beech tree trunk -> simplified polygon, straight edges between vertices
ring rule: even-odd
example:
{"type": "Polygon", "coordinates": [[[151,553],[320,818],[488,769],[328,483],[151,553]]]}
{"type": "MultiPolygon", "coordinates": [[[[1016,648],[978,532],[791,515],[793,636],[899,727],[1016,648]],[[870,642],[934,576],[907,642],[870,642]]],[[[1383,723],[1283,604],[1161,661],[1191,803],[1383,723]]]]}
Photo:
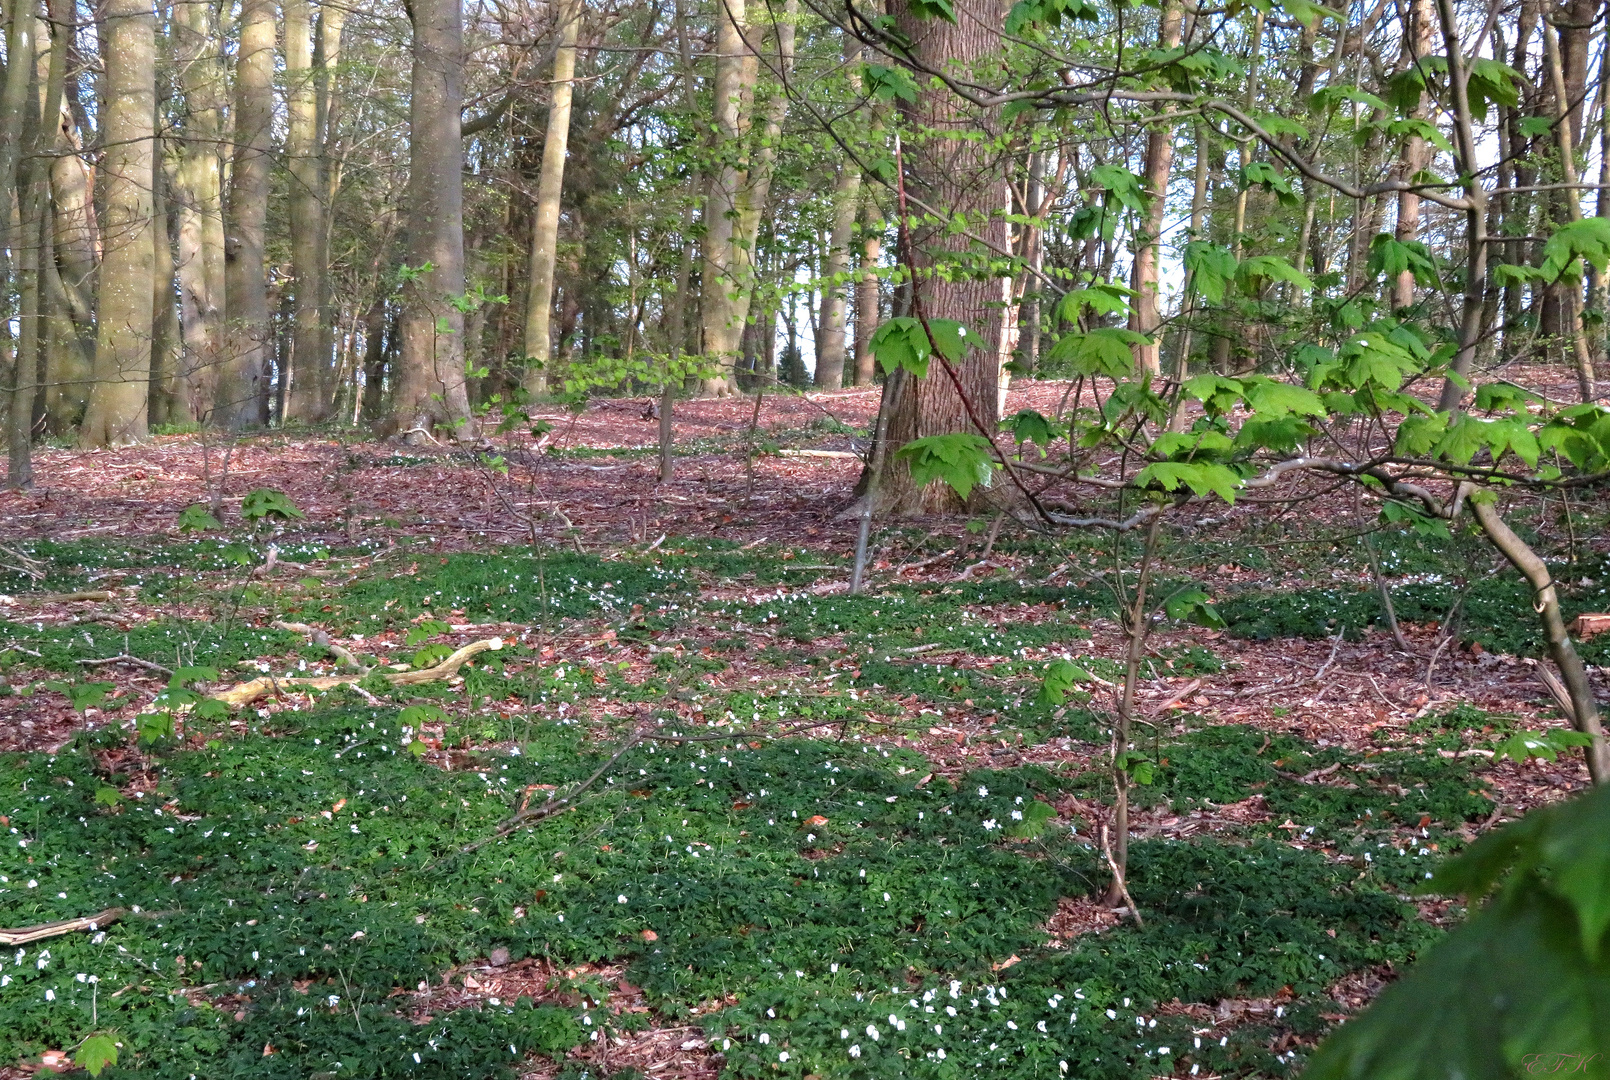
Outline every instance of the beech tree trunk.
{"type": "MultiPolygon", "coordinates": [[[[996,127],[997,113],[963,110],[950,92],[922,78],[916,103],[902,103],[909,131],[933,134],[914,138],[904,147],[905,181],[909,193],[925,205],[966,217],[972,228],[1000,250],[1007,249],[1007,226],[1000,214],[1005,190],[1004,170],[985,139],[956,138],[996,127]]],[[[959,320],[974,344],[965,358],[954,366],[971,409],[992,432],[998,416],[1001,284],[983,271],[962,272],[953,266],[943,276],[931,272],[936,263],[969,253],[972,241],[947,229],[923,227],[911,237],[920,305],[927,317],[959,320]]],[[[899,31],[909,39],[918,64],[973,79],[999,52],[1003,8],[990,0],[959,0],[955,6],[957,23],[915,17],[905,2],[890,5],[899,31]]],[[[891,450],[919,437],[977,430],[954,384],[936,359],[923,379],[909,381],[887,425],[891,450]]],[[[883,456],[884,474],[876,485],[880,513],[916,514],[955,509],[958,502],[949,487],[938,480],[921,490],[912,483],[908,466],[892,453],[883,456]]]]}
{"type": "Polygon", "coordinates": [[[77,441],[83,449],[139,443],[147,438],[147,405],[152,353],[154,249],[155,115],[155,18],[146,0],[108,0],[105,10],[105,113],[102,125],[105,147],[102,170],[104,251],[98,287],[98,333],[91,398],[77,441]]]}
{"type": "MultiPolygon", "coordinates": [[[[823,289],[816,348],[816,386],[836,390],[843,385],[847,350],[846,329],[850,294],[854,287],[850,274],[851,256],[850,250],[859,202],[861,175],[858,164],[848,158],[840,163],[833,194],[833,220],[822,267],[823,289]]],[[[852,95],[859,96],[861,82],[859,71],[861,51],[859,41],[847,33],[844,37],[844,56],[847,78],[852,95]]]]}
{"type": "MultiPolygon", "coordinates": [[[[1403,67],[1414,65],[1431,56],[1436,16],[1431,0],[1411,0],[1409,11],[1409,24],[1405,29],[1403,67]]],[[[1422,198],[1417,192],[1403,191],[1398,194],[1395,238],[1402,243],[1417,240],[1419,233],[1422,198]]],[[[1422,136],[1410,135],[1404,142],[1399,170],[1403,179],[1412,181],[1414,177],[1428,168],[1431,159],[1430,146],[1422,136]]],[[[1392,289],[1392,307],[1407,308],[1414,304],[1414,276],[1409,270],[1397,276],[1392,289]]],[[[1423,94],[1412,113],[1413,118],[1424,119],[1427,111],[1427,96],[1423,94]]]]}
{"type": "Polygon", "coordinates": [[[870,345],[870,340],[879,322],[881,302],[877,265],[881,255],[881,216],[875,203],[869,198],[865,198],[861,210],[860,273],[856,282],[854,385],[859,386],[871,385],[876,378],[875,361],[870,345]]]}
{"type": "MultiPolygon", "coordinates": [[[[706,229],[702,317],[705,353],[719,365],[719,374],[705,380],[705,393],[719,397],[737,393],[735,370],[756,281],[755,246],[776,162],[776,149],[788,108],[788,96],[779,88],[768,100],[759,137],[751,148],[747,144],[760,60],[747,36],[743,0],[723,0],[724,11],[718,20],[716,94],[717,161],[704,216],[706,229]],[[747,169],[738,168],[747,151],[747,169]]],[[[785,0],[772,25],[776,53],[771,64],[786,77],[792,70],[795,54],[797,0],[785,0]]]]}
{"type": "Polygon", "coordinates": [[[181,367],[189,398],[188,411],[190,419],[206,420],[211,414],[219,369],[224,353],[225,253],[220,146],[226,77],[220,61],[221,43],[211,21],[211,6],[203,3],[179,3],[174,25],[180,81],[185,103],[185,123],[171,190],[175,207],[181,331],[185,345],[181,367]]]}
{"type": "Polygon", "coordinates": [[[407,262],[411,272],[402,292],[401,349],[391,421],[392,431],[411,443],[434,442],[432,428],[443,427],[453,439],[467,437],[470,418],[464,364],[464,313],[456,303],[464,297],[463,215],[461,110],[464,55],[461,0],[411,0],[410,13],[413,29],[410,111],[410,171],[407,197],[409,232],[407,262]]]}
{"type": "MultiPolygon", "coordinates": [[[[1163,231],[1169,179],[1174,157],[1174,127],[1172,122],[1165,120],[1148,129],[1144,181],[1149,201],[1143,229],[1136,237],[1132,278],[1135,291],[1133,329],[1152,338],[1150,343],[1134,346],[1136,372],[1157,376],[1161,370],[1161,343],[1159,339],[1162,323],[1158,293],[1160,239],[1163,231]]],[[[1159,44],[1163,51],[1177,47],[1181,39],[1181,10],[1178,3],[1166,0],[1160,14],[1159,44]]]]}
{"type": "Polygon", "coordinates": [[[285,419],[317,425],[330,417],[334,392],[325,322],[323,247],[325,207],[313,38],[314,26],[309,0],[282,0],[286,113],[285,159],[290,176],[289,205],[291,221],[290,248],[294,295],[291,359],[283,378],[289,378],[285,419]]]}
{"type": "Polygon", "coordinates": [[[262,421],[261,404],[266,394],[272,343],[264,254],[266,221],[270,182],[270,133],[276,36],[273,0],[242,0],[235,91],[234,142],[225,236],[227,329],[210,422],[230,432],[256,426],[262,421]]]}
{"type": "Polygon", "coordinates": [[[527,365],[524,386],[532,393],[542,393],[549,388],[549,366],[552,356],[551,325],[559,223],[571,115],[576,49],[582,10],[581,0],[569,0],[559,10],[559,41],[554,60],[549,111],[533,223],[529,286],[524,342],[527,365]]]}

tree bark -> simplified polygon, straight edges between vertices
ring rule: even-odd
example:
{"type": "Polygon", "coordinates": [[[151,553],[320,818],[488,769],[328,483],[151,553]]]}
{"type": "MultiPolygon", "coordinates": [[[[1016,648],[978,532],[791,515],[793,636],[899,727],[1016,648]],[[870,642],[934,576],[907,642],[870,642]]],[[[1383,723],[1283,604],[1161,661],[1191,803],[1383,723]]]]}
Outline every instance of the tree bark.
{"type": "Polygon", "coordinates": [[[571,115],[577,42],[582,14],[582,0],[567,0],[559,9],[559,40],[553,64],[551,96],[533,222],[529,288],[524,340],[527,368],[524,384],[528,391],[539,394],[549,389],[549,367],[553,352],[551,325],[559,224],[571,115]]]}
{"type": "Polygon", "coordinates": [[[187,418],[202,420],[211,416],[224,350],[225,279],[225,235],[222,198],[221,138],[226,79],[220,59],[221,45],[211,19],[211,5],[203,3],[178,3],[174,27],[180,83],[185,101],[185,118],[171,192],[176,211],[180,318],[185,353],[181,365],[188,395],[187,418]]]}
{"type": "MultiPolygon", "coordinates": [[[[1562,179],[1566,185],[1575,185],[1578,179],[1575,158],[1575,130],[1580,124],[1580,108],[1576,113],[1576,121],[1572,119],[1570,88],[1554,25],[1545,21],[1542,28],[1545,46],[1546,63],[1553,88],[1559,121],[1554,128],[1560,157],[1562,179]]],[[[1591,402],[1596,395],[1595,376],[1589,342],[1590,327],[1584,317],[1583,298],[1580,282],[1561,279],[1559,288],[1565,319],[1564,330],[1571,340],[1572,354],[1582,402],[1591,402]]],[[[1578,193],[1574,186],[1569,186],[1558,192],[1570,222],[1582,221],[1582,215],[1578,193]]]]}
{"type": "MultiPolygon", "coordinates": [[[[1162,323],[1158,294],[1159,253],[1169,182],[1174,156],[1174,124],[1166,118],[1148,129],[1144,181],[1149,203],[1142,230],[1136,237],[1132,278],[1135,291],[1133,329],[1153,340],[1134,346],[1136,372],[1156,376],[1161,373],[1161,344],[1159,339],[1162,323]]],[[[1159,44],[1162,50],[1175,49],[1181,43],[1181,6],[1172,0],[1165,0],[1160,15],[1159,44]]]]}
{"type": "MultiPolygon", "coordinates": [[[[846,354],[846,328],[850,293],[855,286],[850,276],[850,250],[859,202],[861,175],[857,162],[846,159],[840,162],[833,193],[833,219],[822,268],[823,286],[816,351],[816,386],[828,389],[838,389],[843,385],[846,354]]],[[[846,76],[852,96],[860,96],[861,82],[859,72],[861,49],[857,39],[846,32],[843,45],[846,76]]]]}
{"type": "Polygon", "coordinates": [[[276,37],[273,0],[242,0],[235,86],[234,143],[225,237],[227,326],[210,423],[225,430],[239,431],[262,423],[261,404],[266,393],[272,344],[264,249],[270,180],[270,134],[276,37]]]}
{"type": "MultiPolygon", "coordinates": [[[[1005,173],[986,140],[970,137],[979,130],[991,131],[998,125],[995,109],[981,115],[961,108],[949,91],[922,77],[916,103],[902,103],[907,130],[921,133],[903,151],[906,185],[926,204],[966,217],[973,230],[999,250],[1007,249],[1007,229],[1001,213],[1005,173]]],[[[993,425],[998,418],[1001,283],[980,270],[956,267],[972,254],[970,240],[947,229],[926,226],[911,233],[911,253],[921,305],[930,318],[956,319],[966,327],[973,346],[955,367],[963,394],[984,424],[993,425]],[[947,264],[946,273],[935,273],[938,264],[947,264]]],[[[999,54],[1004,10],[991,0],[960,0],[955,6],[957,22],[916,18],[906,3],[891,4],[897,27],[912,43],[912,53],[921,67],[948,71],[962,78],[976,78],[999,54]]],[[[936,359],[925,377],[908,384],[888,422],[889,447],[896,449],[917,438],[975,430],[958,390],[936,359]]],[[[920,489],[912,483],[909,468],[895,453],[885,456],[885,473],[877,485],[879,512],[900,515],[949,511],[958,507],[953,491],[939,481],[920,489]]]]}
{"type": "MultiPolygon", "coordinates": [[[[1414,65],[1431,56],[1433,30],[1436,17],[1431,0],[1410,0],[1409,26],[1405,29],[1403,67],[1414,65]]],[[[1398,192],[1395,238],[1404,243],[1416,240],[1419,234],[1422,199],[1416,191],[1398,192]]],[[[1404,140],[1399,170],[1402,179],[1409,181],[1428,168],[1431,159],[1430,146],[1422,136],[1411,135],[1404,140]]],[[[1398,309],[1411,307],[1414,302],[1414,275],[1405,269],[1392,285],[1392,307],[1398,309]]],[[[1410,114],[1414,119],[1425,119],[1429,102],[1427,95],[1422,94],[1419,102],[1410,114]]]]}
{"type": "Polygon", "coordinates": [[[874,201],[864,192],[861,213],[860,271],[855,287],[855,333],[854,386],[870,386],[876,378],[876,367],[870,341],[880,319],[881,298],[877,267],[881,254],[882,218],[874,201]]]}
{"type": "Polygon", "coordinates": [[[181,365],[182,333],[178,322],[174,288],[175,266],[169,226],[169,185],[163,165],[164,153],[159,139],[154,164],[152,190],[153,196],[152,354],[148,404],[150,425],[182,424],[187,418],[189,395],[181,365]]]}
{"type": "Polygon", "coordinates": [[[318,100],[314,62],[314,25],[309,0],[282,0],[286,115],[285,157],[289,174],[290,251],[294,293],[291,361],[281,378],[289,378],[284,419],[316,424],[328,419],[333,403],[333,391],[325,328],[324,271],[320,258],[324,231],[324,194],[318,100]]]}
{"type": "Polygon", "coordinates": [[[1527,579],[1534,591],[1533,603],[1543,622],[1551,656],[1559,670],[1571,700],[1574,728],[1594,740],[1585,750],[1590,775],[1595,783],[1604,783],[1610,776],[1610,749],[1605,740],[1596,699],[1585,669],[1565,626],[1556,591],[1547,564],[1507,525],[1493,503],[1471,500],[1473,512],[1491,542],[1527,579]]]}
{"type": "Polygon", "coordinates": [[[143,0],[108,0],[104,17],[106,30],[103,181],[104,203],[103,230],[104,254],[99,278],[97,347],[90,401],[77,441],[81,449],[138,443],[147,439],[147,406],[152,352],[154,248],[155,112],[155,40],[153,11],[143,0]]]}
{"type": "Polygon", "coordinates": [[[463,218],[461,109],[464,54],[461,0],[411,0],[410,13],[413,29],[410,111],[410,171],[407,198],[409,224],[408,261],[412,273],[402,292],[401,351],[390,427],[411,443],[433,441],[432,427],[445,427],[453,439],[467,437],[470,418],[464,367],[464,313],[456,304],[464,295],[463,218]]]}

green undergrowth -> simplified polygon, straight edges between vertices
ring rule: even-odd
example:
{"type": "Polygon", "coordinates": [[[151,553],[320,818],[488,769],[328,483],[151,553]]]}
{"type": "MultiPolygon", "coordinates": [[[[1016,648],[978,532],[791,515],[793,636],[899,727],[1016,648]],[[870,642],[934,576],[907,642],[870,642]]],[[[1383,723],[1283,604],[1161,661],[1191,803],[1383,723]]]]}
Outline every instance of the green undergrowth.
{"type": "Polygon", "coordinates": [[[1156,1002],[1270,994],[1289,985],[1302,1003],[1349,969],[1407,959],[1427,936],[1376,865],[1343,863],[1275,841],[1137,844],[1133,882],[1148,923],[1051,950],[1040,927],[1059,899],[1102,887],[1099,856],[1068,830],[1026,811],[1063,783],[1043,768],[996,770],[945,782],[918,755],[859,742],[654,743],[623,755],[578,809],[467,854],[459,846],[485,837],[522,801],[584,777],[603,760],[570,723],[540,723],[518,748],[481,751],[466,768],[446,773],[412,755],[396,712],[328,700],[312,711],[275,713],[271,728],[158,758],[142,798],[96,752],[116,734],[87,734],[57,756],[11,756],[0,774],[0,806],[11,841],[0,848],[0,921],[16,926],[121,906],[131,913],[102,932],[57,938],[7,956],[0,993],[0,1056],[12,1061],[110,1029],[126,1046],[114,1076],[496,1076],[531,1052],[560,1052],[615,1020],[602,1008],[487,1004],[413,1023],[396,992],[505,947],[513,960],[618,961],[664,1017],[686,1017],[695,1004],[736,998],[736,1005],[699,1016],[735,1076],[1043,1075],[1060,1060],[1092,1077],[1153,1076],[1161,1064],[1281,1071],[1253,1028],[1198,1050],[1178,1019],[1149,1026],[1156,1002]]]}

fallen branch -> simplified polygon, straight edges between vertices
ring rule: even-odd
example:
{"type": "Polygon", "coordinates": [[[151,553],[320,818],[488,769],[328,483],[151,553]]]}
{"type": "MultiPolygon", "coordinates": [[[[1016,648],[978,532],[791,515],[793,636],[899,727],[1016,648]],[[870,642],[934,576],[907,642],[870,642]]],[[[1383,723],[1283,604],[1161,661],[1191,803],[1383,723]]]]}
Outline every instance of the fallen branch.
{"type": "Polygon", "coordinates": [[[848,459],[860,461],[863,457],[859,454],[851,451],[802,449],[783,449],[776,452],[778,456],[788,458],[848,459]]]}
{"type": "Polygon", "coordinates": [[[270,624],[276,628],[296,633],[306,634],[312,643],[326,649],[340,661],[342,665],[367,674],[370,669],[360,662],[349,650],[334,642],[326,631],[303,623],[279,621],[277,620],[270,624]]]}
{"type": "Polygon", "coordinates": [[[606,771],[628,752],[643,741],[643,736],[635,735],[628,740],[588,778],[560,798],[551,800],[536,808],[524,808],[506,820],[488,837],[459,848],[459,854],[466,854],[494,841],[563,811],[573,805],[575,800],[601,778],[606,771]]]}
{"type": "Polygon", "coordinates": [[[153,672],[172,677],[174,671],[162,665],[126,654],[121,654],[112,658],[80,659],[76,661],[79,665],[94,666],[119,663],[142,668],[153,672]]]}
{"type": "Polygon", "coordinates": [[[91,601],[112,601],[116,595],[110,591],[98,590],[63,593],[35,593],[13,594],[13,601],[31,601],[43,603],[57,603],[91,601]]]}
{"type": "MultiPolygon", "coordinates": [[[[326,690],[345,685],[354,685],[368,675],[352,675],[309,677],[286,677],[262,676],[210,696],[215,700],[219,700],[232,707],[239,707],[285,688],[326,690]]],[[[494,638],[471,643],[457,650],[440,663],[432,667],[411,671],[384,673],[383,677],[393,686],[413,685],[450,678],[470,659],[484,651],[502,649],[502,639],[494,638]]]]}
{"type": "Polygon", "coordinates": [[[1194,680],[1159,704],[1151,710],[1154,715],[1160,714],[1167,709],[1177,704],[1183,699],[1199,690],[1203,681],[1199,678],[1194,680]]]}
{"type": "Polygon", "coordinates": [[[13,929],[0,929],[0,945],[9,946],[22,945],[83,930],[96,930],[121,918],[124,913],[123,908],[111,908],[91,916],[13,929]]]}

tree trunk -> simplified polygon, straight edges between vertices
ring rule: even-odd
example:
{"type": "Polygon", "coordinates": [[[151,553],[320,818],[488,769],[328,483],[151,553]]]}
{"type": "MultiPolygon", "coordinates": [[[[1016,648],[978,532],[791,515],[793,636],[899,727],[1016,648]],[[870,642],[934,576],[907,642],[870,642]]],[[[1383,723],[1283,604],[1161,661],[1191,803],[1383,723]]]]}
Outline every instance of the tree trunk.
{"type": "MultiPolygon", "coordinates": [[[[1436,17],[1431,0],[1410,0],[1409,24],[1404,35],[1404,56],[1401,65],[1406,68],[1432,55],[1432,37],[1436,17]]],[[[1422,197],[1417,192],[1403,191],[1398,194],[1395,239],[1405,243],[1416,240],[1419,234],[1422,197]]],[[[1405,139],[1399,169],[1401,179],[1412,182],[1416,176],[1428,168],[1431,160],[1430,147],[1423,137],[1412,135],[1405,139]]],[[[1392,307],[1398,309],[1411,307],[1414,302],[1414,275],[1406,270],[1399,274],[1392,287],[1392,307]]],[[[1423,94],[1411,113],[1412,118],[1425,119],[1429,103],[1427,95],[1423,94]]]]}
{"type": "MultiPolygon", "coordinates": [[[[861,174],[857,162],[847,159],[840,162],[834,186],[832,227],[823,261],[823,289],[817,342],[816,385],[828,389],[838,389],[843,385],[846,354],[846,328],[850,292],[855,286],[850,277],[850,249],[859,201],[861,174]]],[[[846,75],[852,95],[859,97],[861,84],[859,73],[861,50],[858,40],[846,32],[844,36],[844,55],[846,75]]]]}
{"type": "Polygon", "coordinates": [[[225,252],[220,147],[226,76],[218,57],[222,47],[211,21],[211,5],[202,3],[178,3],[175,22],[180,82],[185,102],[185,124],[171,191],[176,210],[181,332],[184,340],[183,375],[189,397],[187,407],[188,419],[209,420],[224,354],[225,252]]]}
{"type": "Polygon", "coordinates": [[[162,162],[165,154],[157,150],[153,177],[153,294],[152,353],[148,408],[151,425],[182,424],[187,418],[189,395],[180,363],[183,346],[174,293],[175,266],[169,228],[168,184],[162,162]]]}
{"type": "MultiPolygon", "coordinates": [[[[1148,129],[1144,181],[1149,201],[1143,228],[1136,237],[1133,269],[1134,307],[1133,329],[1153,340],[1134,347],[1136,372],[1158,376],[1161,371],[1161,350],[1160,335],[1162,324],[1158,293],[1159,241],[1163,232],[1169,180],[1174,156],[1174,124],[1165,119],[1148,129]]],[[[1164,51],[1178,47],[1181,39],[1181,8],[1177,2],[1165,0],[1160,15],[1159,45],[1164,51]]]]}
{"type": "Polygon", "coordinates": [[[0,296],[8,296],[10,285],[11,230],[13,223],[12,195],[17,189],[18,166],[25,136],[26,116],[25,111],[30,81],[34,69],[33,58],[36,21],[31,4],[25,0],[13,0],[4,7],[8,62],[0,86],[0,296]]]}
{"type": "MultiPolygon", "coordinates": [[[[1546,62],[1554,92],[1560,122],[1555,127],[1563,180],[1569,186],[1559,192],[1570,222],[1582,221],[1582,215],[1578,193],[1574,186],[1577,182],[1574,130],[1580,125],[1580,109],[1572,121],[1570,86],[1562,52],[1553,26],[1545,21],[1543,28],[1546,62]]],[[[1595,376],[1589,342],[1590,328],[1584,316],[1581,282],[1562,279],[1559,284],[1565,325],[1563,329],[1569,338],[1582,402],[1591,402],[1596,395],[1595,376]]]]}
{"type": "MultiPolygon", "coordinates": [[[[82,154],[77,124],[71,109],[60,107],[50,170],[53,257],[44,267],[44,301],[52,325],[46,355],[45,406],[47,429],[61,435],[78,426],[88,402],[96,335],[92,302],[98,252],[90,168],[82,154]]],[[[52,20],[64,45],[62,61],[71,61],[72,0],[49,0],[52,20]]],[[[78,74],[63,86],[75,96],[78,74]]]]}
{"type": "Polygon", "coordinates": [[[239,431],[262,423],[261,406],[266,391],[272,345],[264,250],[270,179],[270,141],[275,43],[274,0],[242,0],[235,86],[234,143],[225,236],[227,329],[210,422],[224,430],[239,431]]]}
{"type": "MultiPolygon", "coordinates": [[[[948,91],[923,78],[916,102],[902,105],[909,131],[933,133],[909,143],[903,152],[906,186],[925,204],[964,217],[1000,251],[1007,247],[1006,225],[1000,214],[1005,178],[985,139],[956,138],[995,127],[996,111],[980,116],[962,109],[948,91]]],[[[934,265],[970,251],[970,240],[941,227],[925,226],[911,235],[916,301],[927,317],[954,319],[966,326],[974,346],[955,367],[966,400],[985,425],[993,426],[997,418],[1000,282],[979,272],[934,274],[934,265]]],[[[989,0],[960,0],[955,6],[957,22],[916,18],[905,2],[891,5],[899,31],[911,41],[918,65],[973,79],[999,55],[1002,8],[989,0]]],[[[970,431],[977,433],[956,387],[936,359],[923,379],[910,381],[888,423],[889,446],[894,450],[919,437],[970,431]]],[[[958,503],[949,487],[938,481],[921,490],[912,483],[908,465],[892,453],[884,458],[885,473],[876,485],[880,513],[915,514],[954,509],[958,503]]]]}
{"type": "Polygon", "coordinates": [[[375,299],[365,316],[365,330],[364,384],[361,401],[361,418],[372,422],[379,419],[384,413],[383,389],[386,371],[388,326],[387,309],[384,299],[375,299]]]}
{"type": "Polygon", "coordinates": [[[1543,622],[1551,656],[1560,672],[1571,700],[1573,728],[1593,739],[1585,754],[1590,775],[1596,784],[1610,779],[1610,749],[1605,740],[1596,699],[1586,671],[1566,629],[1552,577],[1546,563],[1510,528],[1492,503],[1471,500],[1472,510],[1491,542],[1527,579],[1534,592],[1533,604],[1543,622]]]}
{"type": "Polygon", "coordinates": [[[454,439],[467,437],[470,418],[463,358],[464,313],[456,304],[464,295],[462,152],[461,128],[463,49],[461,0],[413,0],[410,8],[413,31],[410,113],[410,170],[407,199],[410,230],[407,261],[412,274],[403,291],[400,361],[390,427],[411,443],[432,441],[432,427],[443,425],[454,439]]]}
{"type": "Polygon", "coordinates": [[[324,191],[313,39],[314,27],[309,0],[282,0],[286,113],[285,157],[289,174],[290,252],[294,294],[292,343],[289,369],[281,375],[289,379],[284,419],[317,425],[329,417],[334,398],[325,328],[324,271],[320,258],[324,233],[324,191]]]}
{"type": "Polygon", "coordinates": [[[155,113],[155,50],[154,17],[148,4],[138,0],[108,0],[104,17],[106,30],[105,77],[106,97],[102,131],[105,143],[102,173],[104,248],[98,291],[98,328],[93,387],[77,444],[84,449],[137,443],[147,439],[147,404],[152,351],[154,247],[155,113]]]}
{"type": "MultiPolygon", "coordinates": [[[[755,247],[776,161],[776,149],[789,99],[780,87],[768,101],[760,137],[752,148],[746,147],[759,68],[758,56],[748,39],[744,0],[725,0],[717,32],[716,117],[716,162],[704,217],[706,228],[702,317],[705,353],[719,365],[719,374],[705,380],[705,392],[718,397],[736,393],[735,366],[755,284],[755,247]],[[748,149],[748,169],[738,167],[748,149]]],[[[776,54],[772,64],[786,78],[793,69],[797,0],[784,0],[781,13],[772,23],[776,54]]]]}
{"type": "Polygon", "coordinates": [[[860,274],[856,282],[855,321],[855,362],[854,383],[857,387],[871,385],[876,378],[875,361],[869,342],[879,322],[881,302],[877,265],[881,255],[881,216],[875,203],[869,196],[864,196],[861,211],[861,235],[860,274]]]}
{"type": "Polygon", "coordinates": [[[560,212],[570,124],[577,42],[582,14],[581,0],[568,0],[559,9],[559,41],[553,65],[552,87],[533,223],[529,287],[524,340],[527,367],[524,385],[532,394],[547,391],[549,384],[549,367],[553,352],[551,324],[560,212]]]}

